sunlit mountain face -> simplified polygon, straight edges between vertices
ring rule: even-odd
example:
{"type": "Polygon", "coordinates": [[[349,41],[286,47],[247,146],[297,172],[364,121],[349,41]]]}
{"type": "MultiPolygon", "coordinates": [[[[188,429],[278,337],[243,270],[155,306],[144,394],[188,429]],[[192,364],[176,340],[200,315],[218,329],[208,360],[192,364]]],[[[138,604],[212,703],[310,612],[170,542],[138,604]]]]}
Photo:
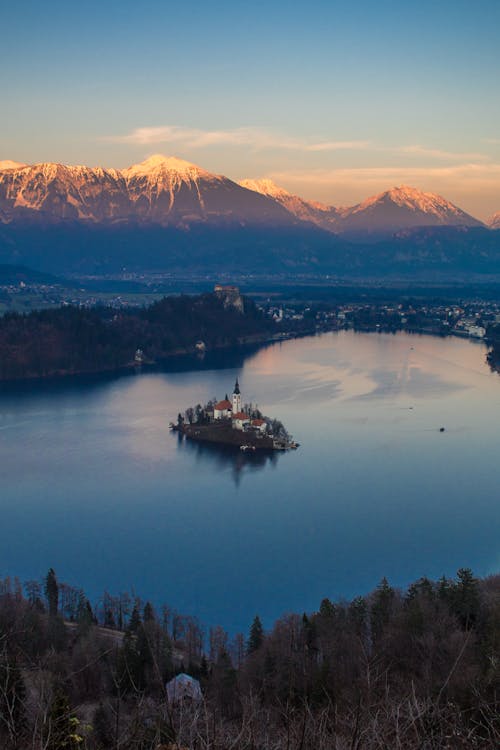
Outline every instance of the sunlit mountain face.
{"type": "Polygon", "coordinates": [[[339,208],[305,200],[289,193],[269,180],[245,180],[239,183],[272,198],[301,220],[308,221],[334,233],[366,233],[396,231],[407,228],[426,226],[482,226],[481,222],[465,212],[441,196],[431,193],[423,192],[408,186],[395,187],[369,198],[354,206],[339,208]]]}
{"type": "Polygon", "coordinates": [[[405,186],[393,188],[351,207],[340,208],[304,199],[277,186],[270,180],[245,180],[237,183],[225,176],[211,173],[196,165],[178,158],[155,155],[140,163],[122,170],[48,163],[28,165],[10,161],[0,162],[0,222],[41,221],[50,222],[66,220],[96,223],[140,222],[168,226],[187,226],[198,223],[226,223],[286,225],[306,223],[337,234],[385,232],[424,226],[482,226],[479,221],[442,197],[405,186]]]}
{"type": "Polygon", "coordinates": [[[122,170],[69,166],[51,163],[24,165],[11,162],[0,162],[0,219],[3,223],[17,220],[58,221],[67,219],[92,223],[135,221],[164,225],[186,225],[199,222],[241,222],[287,224],[291,223],[291,215],[279,204],[263,195],[246,189],[224,176],[212,174],[191,163],[176,158],[156,155],[141,163],[122,170]]]}
{"type": "Polygon", "coordinates": [[[500,229],[500,211],[494,214],[490,217],[486,223],[492,229],[500,229]]]}
{"type": "Polygon", "coordinates": [[[48,163],[28,165],[10,161],[0,163],[0,263],[24,265],[42,272],[87,274],[114,273],[126,270],[145,272],[283,275],[295,277],[326,274],[345,277],[430,274],[500,273],[500,240],[497,216],[488,227],[441,196],[404,186],[393,188],[351,207],[341,208],[303,199],[266,180],[245,180],[239,183],[178,158],[158,155],[122,170],[48,163]]]}

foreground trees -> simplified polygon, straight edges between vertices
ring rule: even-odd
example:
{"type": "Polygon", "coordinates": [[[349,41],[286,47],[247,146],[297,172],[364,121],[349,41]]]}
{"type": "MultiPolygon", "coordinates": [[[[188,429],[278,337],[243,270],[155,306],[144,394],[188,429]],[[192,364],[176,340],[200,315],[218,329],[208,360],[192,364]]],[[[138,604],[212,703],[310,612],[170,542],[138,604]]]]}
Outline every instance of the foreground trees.
{"type": "Polygon", "coordinates": [[[152,605],[122,594],[116,598],[107,593],[94,611],[80,590],[58,582],[53,570],[48,573],[43,601],[40,588],[29,581],[26,599],[18,582],[7,580],[0,582],[0,748],[7,750],[61,750],[65,748],[145,750],[170,742],[196,750],[281,750],[366,750],[401,748],[405,750],[493,748],[500,744],[500,575],[479,581],[465,568],[452,580],[431,581],[423,577],[401,593],[384,580],[371,595],[344,602],[322,601],[316,613],[284,616],[266,634],[258,616],[252,622],[246,642],[241,634],[232,641],[221,627],[211,628],[203,651],[203,633],[195,618],[182,617],[165,606],[157,613],[152,605]],[[167,704],[165,683],[182,670],[200,680],[204,698],[200,703],[167,704]],[[75,613],[73,619],[62,619],[63,610],[75,613]],[[56,600],[54,583],[66,598],[56,600]],[[81,606],[69,607],[77,593],[81,606]]]}

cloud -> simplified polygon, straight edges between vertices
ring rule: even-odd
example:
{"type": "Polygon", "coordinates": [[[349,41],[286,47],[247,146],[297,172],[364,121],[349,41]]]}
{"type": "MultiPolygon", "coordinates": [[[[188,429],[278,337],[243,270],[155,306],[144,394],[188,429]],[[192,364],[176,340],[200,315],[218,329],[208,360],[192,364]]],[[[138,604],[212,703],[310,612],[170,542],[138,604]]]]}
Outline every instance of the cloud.
{"type": "Polygon", "coordinates": [[[425,181],[431,182],[437,179],[446,180],[467,180],[469,184],[474,183],[480,185],[500,184],[500,164],[466,163],[464,164],[434,167],[396,166],[387,166],[343,168],[283,171],[269,173],[269,177],[275,180],[284,180],[291,182],[318,184],[352,183],[357,185],[361,184],[376,183],[397,184],[403,182],[407,183],[413,181],[421,183],[425,181]]]}
{"type": "MultiPolygon", "coordinates": [[[[370,140],[319,140],[291,136],[267,129],[247,126],[229,129],[206,130],[173,125],[139,127],[124,135],[105,136],[101,140],[138,146],[150,146],[163,144],[178,145],[185,149],[199,149],[219,146],[251,148],[255,150],[299,151],[305,153],[323,153],[345,151],[370,151],[374,153],[387,153],[424,158],[441,161],[487,161],[489,157],[481,153],[456,152],[414,144],[398,146],[389,146],[377,144],[370,140]]],[[[496,139],[491,139],[487,142],[493,143],[496,139]]]]}
{"type": "Polygon", "coordinates": [[[294,138],[261,128],[245,127],[223,130],[206,130],[170,125],[137,128],[128,134],[115,136],[107,136],[102,139],[109,142],[124,143],[135,145],[180,144],[186,148],[204,148],[212,146],[247,146],[257,150],[272,149],[298,150],[308,152],[321,152],[345,150],[364,150],[370,148],[370,142],[361,140],[343,141],[326,141],[312,142],[306,139],[294,138]]]}
{"type": "Polygon", "coordinates": [[[426,157],[439,160],[473,160],[486,161],[490,158],[483,154],[475,152],[470,153],[456,152],[452,152],[445,150],[430,148],[415,144],[416,145],[401,146],[393,149],[396,153],[426,157]]]}

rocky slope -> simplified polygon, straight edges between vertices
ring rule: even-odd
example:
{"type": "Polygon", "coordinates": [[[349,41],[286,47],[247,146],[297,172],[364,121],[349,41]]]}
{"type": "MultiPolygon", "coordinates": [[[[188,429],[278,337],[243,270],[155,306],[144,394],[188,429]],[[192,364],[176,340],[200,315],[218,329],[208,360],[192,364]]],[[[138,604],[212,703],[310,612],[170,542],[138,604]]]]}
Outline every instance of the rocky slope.
{"type": "MultiPolygon", "coordinates": [[[[198,223],[291,226],[306,223],[334,233],[354,235],[392,233],[405,229],[426,226],[481,226],[481,222],[440,196],[404,186],[393,188],[349,208],[339,208],[304,199],[277,186],[270,180],[243,180],[239,184],[222,175],[213,174],[189,162],[173,157],[155,155],[141,163],[122,170],[45,163],[30,165],[9,161],[0,162],[0,223],[21,222],[51,223],[69,220],[96,224],[134,222],[185,228],[198,223]]],[[[500,226],[500,218],[497,214],[492,220],[492,227],[500,226]]]]}
{"type": "Polygon", "coordinates": [[[487,225],[490,229],[500,229],[500,211],[494,214],[494,215],[490,217],[486,223],[487,225]]]}
{"type": "Polygon", "coordinates": [[[369,234],[392,233],[405,229],[427,226],[481,226],[482,223],[439,195],[423,192],[408,186],[395,187],[378,195],[373,196],[354,206],[345,208],[337,208],[319,203],[306,201],[277,186],[270,180],[243,180],[240,184],[274,199],[300,220],[311,222],[324,229],[341,234],[369,234]]]}
{"type": "Polygon", "coordinates": [[[339,231],[348,232],[394,232],[402,229],[427,226],[482,226],[482,223],[439,195],[420,191],[414,188],[406,186],[393,188],[380,194],[373,196],[350,208],[343,209],[339,218],[338,227],[339,231]]]}
{"type": "Polygon", "coordinates": [[[334,207],[318,202],[312,201],[308,201],[277,186],[272,180],[266,179],[257,180],[245,179],[238,183],[247,189],[255,191],[268,197],[279,203],[288,211],[299,220],[308,222],[330,231],[336,231],[336,226],[339,216],[338,210],[334,207]]]}
{"type": "Polygon", "coordinates": [[[71,220],[98,223],[113,223],[131,221],[180,226],[197,222],[222,222],[290,224],[292,215],[273,200],[244,188],[226,177],[212,174],[186,161],[157,155],[124,170],[94,168],[47,163],[32,165],[24,165],[13,162],[0,162],[0,221],[6,223],[17,220],[29,220],[49,222],[71,220]]]}

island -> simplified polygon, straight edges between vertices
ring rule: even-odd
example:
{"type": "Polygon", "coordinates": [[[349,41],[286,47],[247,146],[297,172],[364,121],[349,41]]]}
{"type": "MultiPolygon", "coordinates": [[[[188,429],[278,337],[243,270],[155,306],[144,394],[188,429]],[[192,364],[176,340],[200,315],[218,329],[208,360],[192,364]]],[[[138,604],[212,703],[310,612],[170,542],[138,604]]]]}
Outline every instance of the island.
{"type": "Polygon", "coordinates": [[[170,422],[170,428],[190,440],[214,443],[237,448],[244,452],[267,451],[283,451],[300,447],[279,420],[267,417],[251,404],[242,405],[242,396],[237,378],[230,401],[227,395],[222,401],[211,400],[204,407],[200,404],[187,408],[183,415],[179,412],[176,423],[170,422]]]}

